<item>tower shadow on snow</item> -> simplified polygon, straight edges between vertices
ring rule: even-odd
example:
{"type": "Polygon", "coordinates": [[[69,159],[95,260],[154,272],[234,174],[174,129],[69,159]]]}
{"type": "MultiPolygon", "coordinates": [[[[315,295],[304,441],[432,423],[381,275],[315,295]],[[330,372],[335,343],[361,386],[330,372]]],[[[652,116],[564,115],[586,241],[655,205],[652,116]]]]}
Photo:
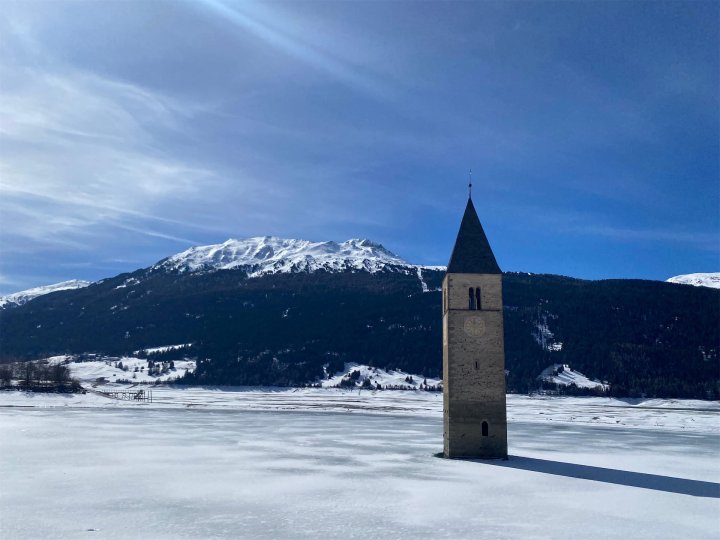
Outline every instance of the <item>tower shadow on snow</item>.
{"type": "Polygon", "coordinates": [[[534,458],[510,455],[508,460],[486,460],[470,459],[464,460],[486,465],[509,468],[601,482],[692,496],[714,498],[720,498],[720,483],[695,480],[652,474],[635,472],[534,458]]]}

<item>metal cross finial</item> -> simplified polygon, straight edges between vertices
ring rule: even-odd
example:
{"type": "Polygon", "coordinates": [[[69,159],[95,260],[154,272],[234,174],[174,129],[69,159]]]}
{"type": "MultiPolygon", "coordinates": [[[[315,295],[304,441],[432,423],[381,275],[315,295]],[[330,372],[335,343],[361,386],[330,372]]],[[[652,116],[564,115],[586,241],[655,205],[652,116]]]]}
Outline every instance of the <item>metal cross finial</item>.
{"type": "Polygon", "coordinates": [[[471,198],[472,192],[472,171],[470,168],[469,173],[469,182],[468,186],[469,190],[469,198],[471,198]]]}

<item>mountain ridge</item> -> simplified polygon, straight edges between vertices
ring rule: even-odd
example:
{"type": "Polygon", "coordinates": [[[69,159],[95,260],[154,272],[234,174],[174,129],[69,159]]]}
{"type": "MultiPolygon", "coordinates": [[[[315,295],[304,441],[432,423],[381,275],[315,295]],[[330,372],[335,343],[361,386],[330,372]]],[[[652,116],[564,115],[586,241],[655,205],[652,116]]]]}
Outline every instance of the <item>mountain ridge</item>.
{"type": "Polygon", "coordinates": [[[40,286],[20,291],[6,295],[0,297],[0,309],[16,306],[20,306],[40,296],[59,291],[70,290],[87,287],[93,283],[89,281],[73,279],[53,284],[40,286]]]}
{"type": "Polygon", "coordinates": [[[672,283],[720,289],[720,272],[711,272],[709,273],[696,273],[680,275],[672,277],[666,280],[667,282],[672,283]]]}
{"type": "MultiPolygon", "coordinates": [[[[268,236],[258,236],[238,239],[231,238],[221,243],[195,246],[161,259],[149,267],[130,272],[133,276],[139,271],[187,273],[226,270],[243,270],[249,279],[271,274],[301,272],[310,273],[319,271],[326,272],[366,271],[371,273],[386,271],[416,273],[422,286],[423,282],[422,271],[446,271],[446,266],[413,264],[387,249],[381,244],[368,239],[353,238],[343,242],[327,241],[316,241],[268,236]]],[[[40,286],[0,296],[0,309],[17,307],[40,296],[58,291],[87,287],[94,282],[84,280],[73,279],[62,282],[40,286]]],[[[668,279],[668,283],[720,288],[720,272],[677,275],[668,279]]],[[[133,277],[129,284],[136,282],[139,278],[133,277]]],[[[97,282],[105,281],[111,278],[103,278],[97,282]]]]}
{"type": "Polygon", "coordinates": [[[163,270],[177,272],[187,272],[237,269],[244,267],[248,269],[248,278],[266,274],[293,272],[364,270],[372,273],[394,267],[417,267],[388,250],[380,244],[367,239],[351,239],[340,243],[333,241],[316,242],[300,239],[290,239],[271,236],[264,236],[241,239],[229,239],[222,243],[202,246],[196,246],[162,260],[151,267],[153,271],[163,270]]]}

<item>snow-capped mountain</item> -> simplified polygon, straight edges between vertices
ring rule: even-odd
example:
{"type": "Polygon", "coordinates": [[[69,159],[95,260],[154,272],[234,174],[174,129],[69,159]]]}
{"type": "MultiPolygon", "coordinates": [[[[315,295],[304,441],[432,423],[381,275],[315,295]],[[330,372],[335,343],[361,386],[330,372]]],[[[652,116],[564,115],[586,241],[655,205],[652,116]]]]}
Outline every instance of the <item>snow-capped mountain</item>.
{"type": "Polygon", "coordinates": [[[708,287],[713,288],[720,288],[720,272],[714,272],[710,273],[698,273],[675,276],[668,279],[667,282],[674,283],[708,287]]]}
{"type": "Polygon", "coordinates": [[[0,296],[0,308],[18,306],[22,305],[35,298],[53,292],[66,290],[77,289],[89,286],[92,282],[81,280],[70,280],[55,284],[37,287],[3,296],[0,296]]]}
{"type": "Polygon", "coordinates": [[[332,241],[319,242],[266,236],[243,239],[230,239],[221,244],[194,247],[165,259],[153,266],[153,270],[189,272],[247,268],[249,278],[265,274],[324,271],[337,272],[349,270],[375,272],[398,267],[417,268],[415,266],[386,249],[381,245],[365,239],[353,239],[340,243],[332,241]]]}

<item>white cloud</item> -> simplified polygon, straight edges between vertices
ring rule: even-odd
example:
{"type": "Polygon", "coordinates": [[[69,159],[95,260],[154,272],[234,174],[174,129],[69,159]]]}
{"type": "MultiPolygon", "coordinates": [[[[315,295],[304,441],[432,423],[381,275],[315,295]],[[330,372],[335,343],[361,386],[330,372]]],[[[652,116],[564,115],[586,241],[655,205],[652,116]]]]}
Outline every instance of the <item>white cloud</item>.
{"type": "Polygon", "coordinates": [[[71,236],[98,224],[146,219],[166,221],[155,216],[157,208],[175,199],[190,198],[204,190],[216,180],[214,171],[185,161],[162,150],[161,131],[181,131],[194,108],[138,86],[71,69],[53,73],[34,69],[2,66],[0,73],[4,83],[0,91],[0,182],[0,215],[4,236],[20,239],[73,242],[71,236]]]}
{"type": "Polygon", "coordinates": [[[351,58],[346,54],[340,54],[341,43],[350,37],[346,34],[332,42],[326,38],[330,28],[325,27],[319,32],[308,25],[301,23],[298,17],[261,2],[240,2],[231,4],[220,0],[202,0],[197,4],[206,7],[208,11],[220,17],[244,33],[250,33],[262,42],[301,62],[328,75],[333,79],[377,97],[386,96],[390,93],[389,85],[371,72],[368,63],[362,66],[358,65],[358,54],[351,58]]]}

